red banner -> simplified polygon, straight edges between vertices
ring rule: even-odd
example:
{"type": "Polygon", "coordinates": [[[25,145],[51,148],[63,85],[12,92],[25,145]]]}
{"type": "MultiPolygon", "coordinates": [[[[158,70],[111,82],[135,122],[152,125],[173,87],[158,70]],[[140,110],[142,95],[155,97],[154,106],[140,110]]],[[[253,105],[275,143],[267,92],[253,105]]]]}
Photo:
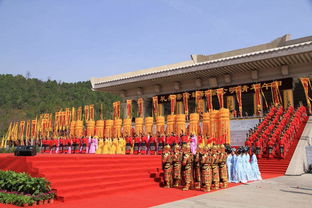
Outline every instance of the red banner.
{"type": "Polygon", "coordinates": [[[203,94],[202,91],[196,91],[195,94],[195,100],[196,112],[199,113],[203,112],[203,109],[202,102],[201,102],[203,94]]]}
{"type": "Polygon", "coordinates": [[[174,115],[175,114],[176,102],[176,95],[170,95],[169,97],[170,101],[170,105],[171,115],[174,115]]]}
{"type": "Polygon", "coordinates": [[[207,90],[206,89],[205,94],[207,105],[207,111],[209,111],[209,112],[213,110],[212,97],[212,90],[210,89],[211,90],[207,90]]]}
{"type": "Polygon", "coordinates": [[[184,108],[184,112],[187,116],[189,113],[189,111],[188,102],[190,94],[188,92],[184,92],[186,93],[183,93],[183,102],[184,108]]]}
{"type": "Polygon", "coordinates": [[[30,139],[31,135],[31,122],[32,121],[28,120],[26,126],[26,132],[25,137],[26,135],[26,139],[30,139]]]}
{"type": "Polygon", "coordinates": [[[90,116],[89,117],[90,120],[94,120],[94,105],[92,104],[93,105],[89,105],[90,116]]]}
{"type": "Polygon", "coordinates": [[[88,121],[89,119],[89,114],[90,116],[89,111],[89,105],[85,105],[87,106],[84,106],[84,117],[85,121],[88,121]]]}
{"type": "Polygon", "coordinates": [[[224,93],[224,89],[222,88],[220,88],[215,91],[217,91],[217,95],[220,109],[223,108],[224,108],[224,96],[223,98],[224,93]]]}
{"type": "Polygon", "coordinates": [[[132,118],[132,100],[126,100],[127,109],[126,107],[127,111],[127,118],[132,118]]]}
{"type": "Polygon", "coordinates": [[[115,102],[113,103],[114,113],[114,119],[119,119],[120,117],[120,101],[115,102]]]}
{"type": "Polygon", "coordinates": [[[19,130],[19,139],[22,140],[23,140],[24,136],[25,126],[25,121],[20,121],[19,130]]]}
{"type": "Polygon", "coordinates": [[[279,82],[277,81],[275,81],[271,83],[271,90],[272,98],[274,105],[278,105],[282,103],[282,101],[279,89],[279,82]]]}
{"type": "Polygon", "coordinates": [[[312,99],[309,95],[309,85],[312,91],[312,88],[311,83],[309,78],[300,78],[300,80],[303,86],[305,94],[306,100],[308,107],[308,108],[310,115],[312,112],[311,107],[311,103],[312,99]]]}
{"type": "Polygon", "coordinates": [[[82,107],[78,107],[77,111],[76,115],[77,113],[76,117],[76,120],[82,120],[82,107]]]}
{"type": "Polygon", "coordinates": [[[262,110],[261,94],[261,84],[253,84],[253,88],[255,92],[255,98],[256,110],[256,114],[259,114],[262,110]]]}
{"type": "Polygon", "coordinates": [[[236,86],[238,87],[235,87],[236,96],[239,108],[239,112],[241,118],[242,116],[242,87],[240,86],[236,86]]]}
{"type": "Polygon", "coordinates": [[[32,120],[31,131],[31,137],[32,139],[36,139],[37,137],[37,120],[32,120]]]}
{"type": "Polygon", "coordinates": [[[158,115],[158,96],[154,96],[152,99],[153,103],[153,112],[155,117],[159,116],[158,115]]]}
{"type": "Polygon", "coordinates": [[[143,117],[143,101],[144,103],[143,98],[139,98],[137,102],[138,104],[138,109],[139,117],[143,117]]]}

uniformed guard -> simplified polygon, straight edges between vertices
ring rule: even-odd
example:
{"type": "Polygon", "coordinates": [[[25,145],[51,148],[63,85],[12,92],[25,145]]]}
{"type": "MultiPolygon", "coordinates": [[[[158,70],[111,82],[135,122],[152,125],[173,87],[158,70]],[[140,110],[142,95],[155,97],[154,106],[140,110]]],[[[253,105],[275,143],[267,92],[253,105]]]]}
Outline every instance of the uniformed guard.
{"type": "Polygon", "coordinates": [[[202,146],[200,145],[198,145],[196,153],[194,156],[194,177],[195,189],[199,190],[201,187],[201,163],[200,159],[201,155],[203,152],[202,146]]]}
{"type": "Polygon", "coordinates": [[[220,150],[219,164],[220,172],[220,176],[221,184],[220,184],[222,188],[227,188],[228,186],[228,174],[226,162],[227,160],[227,155],[225,151],[225,146],[223,145],[221,145],[220,150]]]}
{"type": "Polygon", "coordinates": [[[182,169],[184,182],[185,183],[183,189],[184,190],[189,190],[191,186],[192,184],[193,186],[193,176],[192,172],[193,172],[192,168],[193,164],[193,154],[191,153],[191,149],[189,144],[188,144],[184,146],[183,151],[182,169]]]}
{"type": "Polygon", "coordinates": [[[201,157],[201,169],[203,189],[202,190],[206,192],[210,191],[211,190],[212,178],[212,166],[211,168],[212,161],[212,157],[209,145],[208,145],[204,147],[204,149],[203,153],[201,157]]]}
{"type": "Polygon", "coordinates": [[[181,185],[181,181],[182,177],[181,177],[182,159],[182,155],[181,148],[177,143],[174,147],[173,162],[173,175],[174,187],[179,187],[181,185]]]}
{"type": "Polygon", "coordinates": [[[166,145],[164,148],[162,155],[162,168],[164,172],[164,187],[167,188],[171,188],[172,186],[172,157],[170,149],[170,145],[166,145]]]}
{"type": "Polygon", "coordinates": [[[215,144],[212,148],[212,175],[213,189],[217,190],[218,189],[219,189],[220,176],[219,171],[219,165],[218,167],[219,159],[218,148],[215,144]]]}

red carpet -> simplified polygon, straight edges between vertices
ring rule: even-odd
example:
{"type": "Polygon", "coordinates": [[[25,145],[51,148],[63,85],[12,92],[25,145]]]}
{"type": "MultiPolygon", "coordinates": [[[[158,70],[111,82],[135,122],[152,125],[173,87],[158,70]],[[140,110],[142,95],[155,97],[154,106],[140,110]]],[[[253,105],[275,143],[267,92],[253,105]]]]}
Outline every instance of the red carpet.
{"type": "MultiPolygon", "coordinates": [[[[11,154],[0,154],[0,168],[28,172],[34,176],[43,176],[47,178],[51,181],[52,187],[57,189],[58,194],[65,203],[58,201],[54,204],[43,206],[48,207],[100,207],[148,207],[170,202],[203,194],[206,192],[196,191],[183,191],[179,189],[165,189],[160,187],[155,177],[158,168],[161,169],[160,156],[108,155],[47,155],[41,154],[34,157],[15,157],[11,154]]],[[[280,176],[281,174],[268,173],[263,175],[263,179],[280,176]]],[[[0,207],[16,207],[9,205],[4,205],[0,204],[0,207]]],[[[230,187],[236,186],[240,184],[230,184],[230,187]]]]}
{"type": "Polygon", "coordinates": [[[52,183],[52,188],[57,189],[57,196],[62,200],[87,198],[94,197],[99,195],[108,194],[149,187],[159,187],[159,183],[155,181],[154,177],[157,169],[161,169],[161,161],[160,156],[147,156],[125,155],[50,155],[40,154],[34,157],[16,157],[9,155],[1,156],[0,168],[18,171],[24,171],[29,173],[33,176],[41,176],[46,178],[52,183]]]}
{"type": "MultiPolygon", "coordinates": [[[[55,202],[55,204],[51,204],[42,206],[39,207],[56,208],[101,208],[106,207],[123,208],[127,208],[131,207],[136,208],[141,208],[154,206],[175,201],[184,199],[196,196],[207,193],[206,192],[196,191],[183,191],[179,189],[168,189],[157,187],[148,187],[148,188],[133,190],[126,190],[121,193],[114,193],[106,195],[89,198],[79,199],[75,200],[71,200],[64,202],[55,202]]],[[[263,178],[266,179],[280,176],[282,175],[270,174],[262,174],[263,178]]],[[[0,208],[5,207],[12,208],[17,206],[10,205],[6,205],[0,204],[0,208]]],[[[237,186],[241,184],[230,184],[230,188],[231,187],[237,186]]]]}

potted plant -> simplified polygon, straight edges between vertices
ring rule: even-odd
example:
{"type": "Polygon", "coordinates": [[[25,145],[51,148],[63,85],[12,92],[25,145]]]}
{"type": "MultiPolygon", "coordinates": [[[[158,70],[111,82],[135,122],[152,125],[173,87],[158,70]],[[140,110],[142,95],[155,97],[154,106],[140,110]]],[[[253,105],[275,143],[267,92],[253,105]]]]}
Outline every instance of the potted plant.
{"type": "Polygon", "coordinates": [[[35,202],[37,205],[43,205],[43,201],[41,197],[41,195],[33,195],[32,198],[35,202]]]}
{"type": "Polygon", "coordinates": [[[49,194],[47,193],[43,193],[42,196],[43,200],[43,204],[48,204],[49,196],[49,194]]]}
{"type": "Polygon", "coordinates": [[[49,203],[52,203],[50,204],[54,203],[55,193],[54,191],[51,191],[47,194],[49,194],[49,203]]]}

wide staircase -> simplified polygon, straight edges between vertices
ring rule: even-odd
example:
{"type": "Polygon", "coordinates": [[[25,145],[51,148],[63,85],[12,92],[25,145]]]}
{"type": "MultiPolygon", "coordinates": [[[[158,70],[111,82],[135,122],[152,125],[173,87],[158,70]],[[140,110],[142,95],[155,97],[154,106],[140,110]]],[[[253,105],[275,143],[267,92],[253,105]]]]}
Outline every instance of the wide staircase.
{"type": "MultiPolygon", "coordinates": [[[[11,170],[24,171],[18,168],[19,164],[26,163],[27,167],[23,168],[27,172],[34,176],[46,177],[51,182],[52,188],[57,190],[57,195],[59,200],[63,201],[71,199],[75,199],[88,198],[99,195],[126,191],[154,186],[159,186],[159,183],[155,177],[161,169],[161,161],[160,156],[120,155],[62,155],[45,155],[41,154],[34,157],[19,157],[20,162],[17,162],[16,165],[10,167],[11,170]]],[[[10,159],[9,157],[7,162],[8,164],[10,159]]]]}
{"type": "Polygon", "coordinates": [[[294,143],[290,148],[285,159],[269,159],[263,158],[258,160],[259,170],[260,168],[261,173],[279,175],[284,175],[288,167],[293,154],[296,148],[298,141],[298,140],[294,142],[294,143]]]}
{"type": "Polygon", "coordinates": [[[275,159],[277,158],[271,159],[263,158],[258,160],[259,170],[260,168],[261,173],[272,174],[280,175],[284,175],[285,174],[298,143],[306,124],[306,121],[303,126],[300,128],[298,133],[293,143],[290,147],[284,159],[275,159]]]}

